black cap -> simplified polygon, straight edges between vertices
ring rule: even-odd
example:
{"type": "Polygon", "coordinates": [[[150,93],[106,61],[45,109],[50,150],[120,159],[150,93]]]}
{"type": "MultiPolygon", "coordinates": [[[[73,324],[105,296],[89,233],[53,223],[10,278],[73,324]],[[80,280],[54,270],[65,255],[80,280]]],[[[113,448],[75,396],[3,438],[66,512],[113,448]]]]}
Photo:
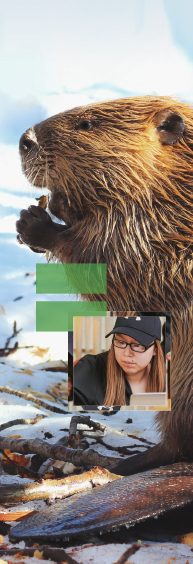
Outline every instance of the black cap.
{"type": "Polygon", "coordinates": [[[112,331],[105,336],[107,337],[112,334],[119,333],[124,334],[133,338],[141,344],[145,346],[149,346],[155,339],[161,340],[161,322],[159,316],[138,316],[136,317],[117,317],[115,325],[112,331]]]}

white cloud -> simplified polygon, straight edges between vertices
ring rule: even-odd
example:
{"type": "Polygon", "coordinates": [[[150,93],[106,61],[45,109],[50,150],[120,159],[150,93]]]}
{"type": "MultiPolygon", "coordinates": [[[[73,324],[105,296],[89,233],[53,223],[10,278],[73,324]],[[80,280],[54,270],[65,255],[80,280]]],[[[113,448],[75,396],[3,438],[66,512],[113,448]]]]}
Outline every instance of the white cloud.
{"type": "Polygon", "coordinates": [[[16,231],[15,224],[18,218],[15,214],[10,214],[12,215],[8,215],[0,220],[0,232],[3,233],[14,233],[15,235],[16,231]]]}
{"type": "Polygon", "coordinates": [[[7,189],[13,189],[16,191],[22,191],[26,185],[25,177],[23,175],[21,170],[21,166],[18,148],[17,146],[0,144],[0,152],[1,170],[1,174],[0,187],[7,189]]]}
{"type": "Polygon", "coordinates": [[[33,202],[34,204],[34,197],[33,199],[29,197],[25,196],[19,196],[21,195],[16,196],[6,191],[6,192],[0,189],[0,205],[4,208],[9,208],[11,207],[17,209],[21,209],[28,208],[33,202]]]}

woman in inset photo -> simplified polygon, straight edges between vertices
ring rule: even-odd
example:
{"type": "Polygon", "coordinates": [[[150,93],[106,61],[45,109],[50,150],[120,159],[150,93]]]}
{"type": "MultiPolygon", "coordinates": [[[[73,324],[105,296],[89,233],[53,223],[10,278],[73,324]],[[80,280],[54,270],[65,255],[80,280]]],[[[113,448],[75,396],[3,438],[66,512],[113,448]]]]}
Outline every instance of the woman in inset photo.
{"type": "Polygon", "coordinates": [[[164,356],[161,344],[161,322],[159,316],[148,316],[138,317],[117,317],[114,327],[106,336],[107,337],[112,334],[112,344],[109,350],[96,355],[88,354],[78,361],[74,368],[74,405],[119,406],[130,405],[130,396],[137,393],[142,394],[155,392],[159,393],[165,391],[165,367],[164,356]]]}

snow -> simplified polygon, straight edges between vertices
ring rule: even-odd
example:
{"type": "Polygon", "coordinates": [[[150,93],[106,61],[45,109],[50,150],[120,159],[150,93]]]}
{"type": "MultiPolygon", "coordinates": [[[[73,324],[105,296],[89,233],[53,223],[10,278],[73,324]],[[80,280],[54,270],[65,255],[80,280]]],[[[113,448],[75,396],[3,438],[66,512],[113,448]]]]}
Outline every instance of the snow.
{"type": "MultiPolygon", "coordinates": [[[[67,395],[67,375],[63,372],[44,371],[43,368],[48,364],[63,362],[67,361],[67,334],[59,333],[35,332],[35,304],[37,299],[58,300],[75,299],[75,296],[36,296],[35,279],[36,263],[46,262],[45,257],[35,253],[16,241],[15,222],[19,215],[19,210],[34,203],[34,198],[41,195],[41,191],[31,188],[21,173],[17,146],[0,145],[0,154],[2,163],[0,193],[0,263],[2,267],[0,286],[0,348],[13,347],[18,341],[18,348],[12,355],[0,357],[0,385],[23,391],[35,391],[40,394],[46,393],[59,382],[63,383],[67,395]],[[16,321],[16,331],[13,337],[13,327],[16,321]]],[[[48,406],[56,405],[67,411],[67,407],[60,403],[52,402],[47,398],[48,409],[40,407],[31,402],[4,392],[0,396],[0,424],[19,418],[31,418],[41,414],[46,416],[34,425],[19,424],[2,431],[1,435],[5,437],[19,435],[25,439],[39,438],[43,439],[47,430],[52,434],[52,438],[47,440],[54,445],[64,434],[64,428],[69,428],[71,413],[64,415],[52,413],[48,406]]],[[[141,437],[154,444],[159,441],[159,436],[153,423],[153,414],[145,411],[122,411],[108,417],[101,413],[95,413],[90,417],[106,426],[105,442],[115,447],[126,445],[138,448],[142,453],[147,445],[140,441],[141,437]],[[128,416],[132,418],[132,423],[126,423],[128,416]],[[128,435],[135,435],[135,439],[128,435]]],[[[176,564],[193,563],[191,547],[180,544],[147,543],[143,543],[139,551],[130,558],[129,562],[139,564],[147,562],[157,564],[173,559],[176,564]]],[[[92,545],[93,544],[67,548],[67,552],[79,562],[89,563],[93,562],[111,564],[119,559],[129,545],[123,543],[119,544],[92,545]]],[[[10,508],[3,506],[0,510],[7,513],[22,509],[39,510],[45,506],[45,501],[33,501],[26,504],[21,503],[10,508]]],[[[29,483],[30,479],[7,475],[0,468],[0,479],[1,485],[21,483],[29,483]]],[[[94,445],[94,437],[89,439],[90,445],[105,456],[119,456],[116,451],[110,451],[101,445],[94,445]]],[[[37,558],[25,557],[26,564],[37,564],[37,558]]],[[[79,100],[76,94],[76,105],[84,103],[84,93],[82,93],[79,100]]],[[[13,546],[6,535],[2,540],[9,548],[13,546]]],[[[54,98],[49,100],[50,106],[54,105],[54,98]]],[[[70,102],[67,92],[64,101],[70,102]]],[[[25,543],[13,544],[21,548],[25,543]]],[[[8,556],[9,561],[14,561],[14,557],[8,556]]],[[[94,100],[95,94],[93,89],[92,94],[94,100]]]]}
{"type": "MultiPolygon", "coordinates": [[[[142,543],[142,547],[133,555],[129,557],[128,564],[149,564],[149,562],[156,564],[171,563],[173,560],[175,564],[181,564],[186,562],[186,559],[188,559],[189,564],[193,564],[193,556],[190,547],[183,545],[177,545],[167,544],[167,546],[163,544],[157,543],[156,546],[149,542],[147,547],[147,543],[142,543]]],[[[99,546],[96,546],[93,552],[90,546],[76,547],[71,553],[71,549],[67,549],[66,552],[77,560],[78,563],[91,564],[101,564],[101,562],[105,562],[105,564],[114,564],[122,555],[131,545],[129,544],[116,544],[112,545],[99,546]]]]}

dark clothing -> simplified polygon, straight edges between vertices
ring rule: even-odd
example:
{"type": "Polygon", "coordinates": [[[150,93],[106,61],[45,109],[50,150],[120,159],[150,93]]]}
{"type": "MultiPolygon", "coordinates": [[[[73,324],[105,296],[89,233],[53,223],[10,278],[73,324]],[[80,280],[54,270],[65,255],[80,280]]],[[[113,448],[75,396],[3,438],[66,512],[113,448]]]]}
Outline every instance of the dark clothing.
{"type": "MultiPolygon", "coordinates": [[[[96,355],[88,354],[78,361],[74,368],[74,405],[95,406],[103,406],[104,399],[106,391],[106,379],[107,361],[108,351],[96,355]]],[[[129,382],[125,378],[125,383],[126,405],[130,405],[130,397],[132,393],[129,382]]]]}
{"type": "Polygon", "coordinates": [[[73,331],[68,331],[68,351],[73,357],[73,331]]]}

